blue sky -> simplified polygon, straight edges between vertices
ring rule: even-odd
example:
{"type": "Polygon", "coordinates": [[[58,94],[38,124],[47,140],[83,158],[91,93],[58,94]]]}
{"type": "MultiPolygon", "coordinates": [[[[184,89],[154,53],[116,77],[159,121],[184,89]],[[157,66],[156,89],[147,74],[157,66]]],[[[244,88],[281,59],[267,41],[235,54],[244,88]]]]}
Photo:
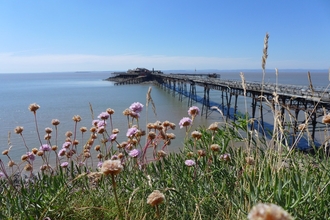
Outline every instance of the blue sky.
{"type": "Polygon", "coordinates": [[[330,65],[330,0],[176,0],[30,0],[0,0],[0,73],[33,72],[88,71],[125,70],[138,67],[154,68],[162,70],[185,69],[217,69],[221,70],[236,69],[261,69],[261,60],[264,36],[269,33],[269,47],[266,68],[291,69],[328,69],[330,65]]]}

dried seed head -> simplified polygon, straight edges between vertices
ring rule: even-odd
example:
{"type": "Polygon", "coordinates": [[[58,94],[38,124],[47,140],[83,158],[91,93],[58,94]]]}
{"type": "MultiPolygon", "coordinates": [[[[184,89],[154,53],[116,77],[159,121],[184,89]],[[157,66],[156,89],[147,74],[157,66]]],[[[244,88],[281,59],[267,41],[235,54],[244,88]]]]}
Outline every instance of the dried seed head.
{"type": "Polygon", "coordinates": [[[168,139],[172,140],[176,138],[175,134],[173,133],[167,133],[166,135],[168,139]]]}
{"type": "Polygon", "coordinates": [[[28,109],[32,112],[34,112],[34,113],[41,107],[35,103],[32,104],[30,104],[28,109]]]}
{"type": "Polygon", "coordinates": [[[53,130],[51,128],[47,127],[46,129],[45,127],[45,131],[47,134],[51,134],[53,130]]]}
{"type": "Polygon", "coordinates": [[[84,155],[85,158],[90,158],[91,156],[90,152],[85,152],[84,155]]]}
{"type": "Polygon", "coordinates": [[[7,149],[3,151],[2,154],[3,155],[8,155],[9,151],[8,149],[7,149]]]}
{"type": "Polygon", "coordinates": [[[158,158],[163,158],[167,156],[167,153],[165,151],[161,150],[160,149],[157,153],[158,158]]]}
{"type": "Polygon", "coordinates": [[[52,125],[56,126],[60,124],[60,121],[57,119],[52,119],[51,124],[52,122],[52,125]]]}
{"type": "Polygon", "coordinates": [[[127,109],[124,110],[123,113],[124,116],[129,116],[131,114],[131,110],[127,108],[127,109]]]}
{"type": "Polygon", "coordinates": [[[329,124],[330,124],[330,113],[328,114],[323,116],[322,123],[329,124]]]}
{"type": "Polygon", "coordinates": [[[230,161],[231,159],[231,155],[227,153],[226,154],[220,155],[220,160],[226,161],[230,161]]]}
{"type": "Polygon", "coordinates": [[[25,161],[29,158],[28,155],[25,154],[21,156],[21,160],[24,161],[25,161]]]}
{"type": "Polygon", "coordinates": [[[293,220],[293,217],[281,207],[274,204],[265,204],[262,203],[255,205],[251,210],[248,215],[248,219],[251,220],[264,220],[262,219],[269,220],[293,220]]]}
{"type": "Polygon", "coordinates": [[[38,151],[37,154],[39,156],[43,156],[44,154],[44,152],[42,151],[38,151]]]}
{"type": "Polygon", "coordinates": [[[95,151],[100,151],[101,146],[99,145],[97,145],[94,147],[95,151]]]}
{"type": "Polygon", "coordinates": [[[12,160],[11,159],[8,163],[8,167],[12,167],[17,164],[12,160]]]}
{"type": "Polygon", "coordinates": [[[169,127],[170,126],[170,122],[166,120],[167,121],[165,121],[162,123],[163,127],[169,127]]]}
{"type": "Polygon", "coordinates": [[[152,123],[148,123],[147,125],[147,129],[152,130],[150,129],[155,129],[155,125],[152,123]]]}
{"type": "Polygon", "coordinates": [[[169,125],[172,130],[175,130],[176,127],[175,123],[170,123],[170,125],[169,125]]]}
{"type": "Polygon", "coordinates": [[[116,128],[112,130],[113,135],[114,134],[118,134],[119,133],[119,129],[116,128]]]}
{"type": "Polygon", "coordinates": [[[55,152],[58,148],[58,146],[54,145],[52,147],[53,152],[54,150],[55,152]]]}
{"type": "Polygon", "coordinates": [[[118,155],[118,159],[120,159],[124,158],[124,154],[123,153],[119,153],[118,155]]]}
{"type": "Polygon", "coordinates": [[[25,165],[24,170],[27,171],[32,171],[33,170],[33,166],[32,165],[28,163],[28,164],[25,165]]]}
{"type": "Polygon", "coordinates": [[[148,139],[152,140],[155,139],[156,135],[156,133],[152,131],[151,130],[148,134],[148,139]]]}
{"type": "Polygon", "coordinates": [[[45,140],[50,140],[51,139],[51,135],[50,134],[46,134],[44,137],[45,140]]]}
{"type": "Polygon", "coordinates": [[[120,160],[107,160],[102,163],[101,173],[102,171],[104,175],[110,175],[108,174],[115,175],[116,175],[120,173],[123,169],[123,167],[120,160]]]}
{"type": "Polygon", "coordinates": [[[200,157],[202,157],[206,156],[206,151],[202,150],[198,150],[197,152],[200,157]]]}
{"type": "Polygon", "coordinates": [[[98,159],[102,159],[103,158],[103,154],[99,153],[97,156],[98,159]]]}
{"type": "Polygon", "coordinates": [[[79,141],[78,140],[74,140],[72,143],[72,145],[78,145],[79,143],[79,141]]]}
{"type": "Polygon", "coordinates": [[[94,133],[95,132],[97,131],[97,127],[94,126],[90,128],[90,132],[94,133]]]}
{"type": "Polygon", "coordinates": [[[212,151],[216,152],[220,151],[220,146],[217,144],[212,144],[210,147],[212,151]]]}
{"type": "Polygon", "coordinates": [[[155,190],[148,196],[147,201],[147,203],[151,205],[152,206],[158,205],[162,203],[165,199],[165,197],[163,193],[162,194],[159,190],[155,190]]]}
{"type": "Polygon", "coordinates": [[[70,138],[73,134],[71,131],[67,131],[65,134],[65,136],[70,138]]]}
{"type": "Polygon", "coordinates": [[[254,165],[255,163],[255,161],[253,157],[246,157],[245,160],[248,165],[254,165]]]}
{"type": "Polygon", "coordinates": [[[105,111],[110,115],[111,115],[115,113],[115,111],[113,109],[109,108],[105,111]]]}
{"type": "Polygon", "coordinates": [[[37,148],[33,148],[32,150],[33,154],[37,154],[38,150],[37,148]]]}
{"type": "Polygon", "coordinates": [[[82,133],[86,132],[87,131],[87,127],[81,127],[80,130],[82,133]]]}
{"type": "Polygon", "coordinates": [[[219,129],[218,126],[219,123],[217,122],[215,122],[211,124],[208,128],[208,130],[215,131],[217,131],[219,129]]]}
{"type": "Polygon", "coordinates": [[[188,158],[190,158],[194,156],[194,153],[192,152],[188,152],[187,155],[188,158]]]}
{"type": "Polygon", "coordinates": [[[81,117],[78,115],[74,115],[76,116],[73,116],[72,120],[76,122],[80,122],[81,121],[81,117]]]}
{"type": "Polygon", "coordinates": [[[17,134],[21,134],[23,131],[24,130],[22,126],[17,126],[14,130],[15,133],[17,134]]]}
{"type": "Polygon", "coordinates": [[[195,140],[199,140],[202,136],[202,133],[198,131],[193,131],[191,134],[192,138],[197,139],[195,140]]]}

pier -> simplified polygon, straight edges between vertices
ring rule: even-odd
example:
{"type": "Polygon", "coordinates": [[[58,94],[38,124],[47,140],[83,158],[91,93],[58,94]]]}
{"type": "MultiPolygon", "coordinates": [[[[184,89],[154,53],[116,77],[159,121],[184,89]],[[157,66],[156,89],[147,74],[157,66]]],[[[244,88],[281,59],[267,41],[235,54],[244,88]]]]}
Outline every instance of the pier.
{"type": "Polygon", "coordinates": [[[317,118],[324,115],[325,109],[330,109],[330,93],[323,88],[319,89],[308,86],[287,85],[270,83],[263,84],[256,82],[246,82],[230,80],[221,79],[219,74],[165,74],[158,72],[150,72],[149,74],[134,76],[116,83],[118,85],[122,84],[139,83],[146,81],[152,81],[156,82],[158,86],[173,92],[174,97],[176,94],[181,101],[184,97],[188,99],[188,106],[192,106],[194,101],[202,104],[201,114],[207,118],[212,111],[211,106],[221,107],[223,113],[226,117],[235,119],[238,107],[237,101],[239,96],[250,97],[252,101],[249,106],[251,106],[252,118],[256,118],[257,107],[259,107],[261,124],[263,125],[263,106],[266,101],[274,107],[276,106],[280,111],[283,126],[285,125],[284,116],[286,111],[294,118],[293,129],[295,134],[298,130],[299,123],[304,123],[306,121],[298,122],[299,113],[302,111],[308,114],[311,128],[311,136],[314,141],[317,122],[317,118]],[[221,103],[216,103],[210,100],[210,90],[218,91],[221,98],[221,103]],[[203,91],[202,97],[197,94],[197,86],[201,87],[203,91]],[[229,112],[231,108],[234,112],[229,112]]]}

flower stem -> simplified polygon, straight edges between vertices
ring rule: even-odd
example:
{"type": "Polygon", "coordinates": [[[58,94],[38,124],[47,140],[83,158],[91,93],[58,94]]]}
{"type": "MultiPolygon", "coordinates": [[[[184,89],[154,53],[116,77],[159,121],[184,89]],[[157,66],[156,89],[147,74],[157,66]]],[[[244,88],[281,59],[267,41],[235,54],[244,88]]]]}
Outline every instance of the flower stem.
{"type": "Polygon", "coordinates": [[[118,208],[119,216],[120,219],[123,220],[122,212],[121,212],[118,200],[117,191],[116,193],[116,188],[115,175],[113,174],[111,174],[112,180],[113,189],[116,203],[118,208]]]}

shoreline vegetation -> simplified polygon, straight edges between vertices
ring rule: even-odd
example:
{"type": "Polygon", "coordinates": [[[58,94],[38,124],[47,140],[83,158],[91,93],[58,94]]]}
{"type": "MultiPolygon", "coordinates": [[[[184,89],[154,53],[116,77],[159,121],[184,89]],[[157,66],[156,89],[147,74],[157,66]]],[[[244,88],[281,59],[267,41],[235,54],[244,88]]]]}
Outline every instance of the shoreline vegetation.
{"type": "MultiPolygon", "coordinates": [[[[288,134],[282,127],[276,106],[271,110],[275,121],[271,139],[267,139],[257,131],[250,129],[252,121],[246,114],[233,121],[214,122],[207,126],[192,130],[196,117],[200,117],[200,109],[196,106],[190,106],[178,124],[169,120],[148,122],[149,114],[157,114],[150,87],[146,94],[146,104],[135,102],[125,109],[106,109],[96,116],[91,105],[90,109],[93,119],[89,128],[80,126],[81,117],[77,114],[71,118],[75,129],[66,133],[64,138],[58,136],[57,131],[62,122],[52,118],[52,127],[41,129],[38,124],[38,112],[43,109],[36,103],[30,104],[29,109],[34,120],[39,148],[32,148],[25,143],[26,132],[23,126],[18,126],[14,129],[15,135],[19,135],[25,148],[20,161],[12,161],[11,154],[12,145],[8,136],[8,148],[3,151],[0,160],[0,219],[37,219],[41,220],[66,219],[219,219],[279,220],[300,219],[330,219],[330,210],[328,203],[330,196],[330,168],[327,145],[315,149],[314,155],[304,153],[288,146],[288,134]],[[185,131],[184,143],[180,152],[168,153],[168,147],[176,137],[175,132],[178,128],[185,131]],[[113,122],[114,116],[127,118],[127,129],[120,131],[113,122]],[[148,121],[146,127],[139,126],[142,119],[148,121]],[[119,137],[124,137],[126,141],[118,142],[119,137]],[[41,161],[41,166],[36,166],[36,161],[41,161]],[[146,157],[148,152],[152,157],[146,157]]],[[[268,33],[265,37],[262,64],[264,75],[267,57],[268,33]]],[[[330,124],[330,115],[324,114],[323,121],[326,125],[330,124]]],[[[246,82],[242,73],[242,86],[246,82]]],[[[255,118],[252,123],[260,123],[255,118]]],[[[327,140],[330,136],[325,132],[327,140]]]]}

